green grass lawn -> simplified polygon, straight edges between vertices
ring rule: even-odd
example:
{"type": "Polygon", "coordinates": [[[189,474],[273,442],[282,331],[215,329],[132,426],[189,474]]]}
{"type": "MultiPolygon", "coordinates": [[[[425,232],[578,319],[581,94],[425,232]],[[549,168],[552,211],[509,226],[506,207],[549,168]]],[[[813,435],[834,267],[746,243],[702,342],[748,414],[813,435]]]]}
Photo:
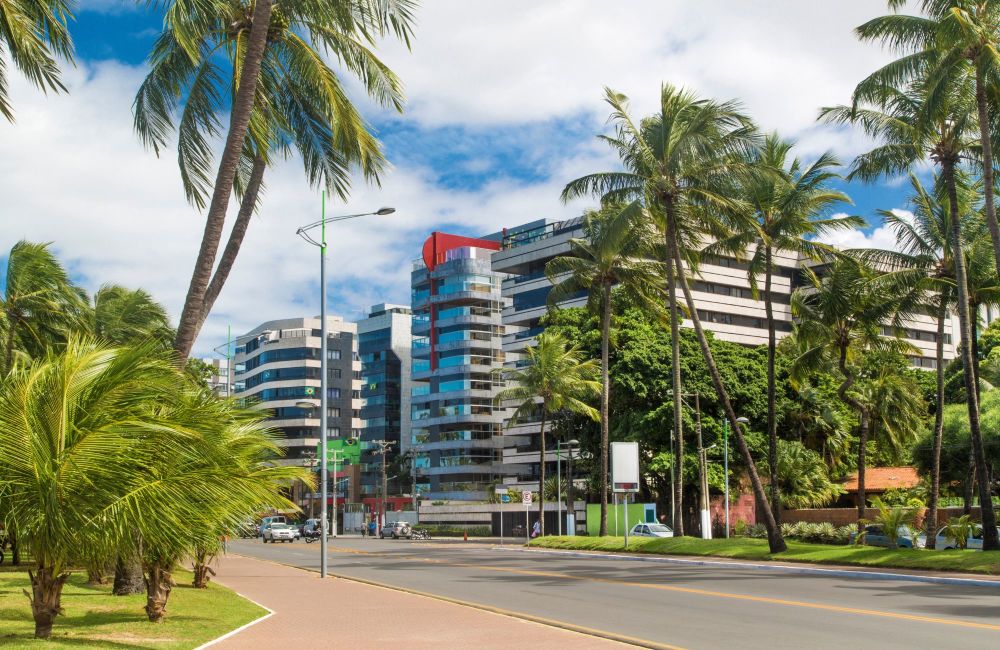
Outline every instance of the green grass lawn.
{"type": "Polygon", "coordinates": [[[194,648],[265,614],[265,610],[223,587],[213,584],[206,591],[191,587],[192,574],[186,571],[178,571],[173,574],[178,584],[172,591],[167,607],[167,616],[161,624],[149,623],[144,612],[145,596],[112,596],[109,586],[87,586],[85,571],[74,572],[64,589],[62,600],[66,615],[57,617],[50,642],[33,639],[34,625],[28,600],[21,589],[31,590],[26,571],[12,571],[5,565],[0,575],[0,648],[34,648],[38,649],[90,647],[109,648],[148,648],[167,649],[194,648]]]}
{"type": "MultiPolygon", "coordinates": [[[[834,564],[886,568],[900,568],[992,574],[1000,574],[1000,551],[981,552],[973,551],[945,551],[894,549],[860,546],[839,546],[787,541],[788,549],[785,553],[770,554],[766,540],[742,538],[703,540],[691,537],[674,538],[630,538],[628,552],[652,554],[706,556],[713,556],[751,560],[776,560],[824,564],[834,564]]],[[[565,537],[551,536],[530,541],[530,547],[620,552],[625,551],[623,537],[565,537]]]]}

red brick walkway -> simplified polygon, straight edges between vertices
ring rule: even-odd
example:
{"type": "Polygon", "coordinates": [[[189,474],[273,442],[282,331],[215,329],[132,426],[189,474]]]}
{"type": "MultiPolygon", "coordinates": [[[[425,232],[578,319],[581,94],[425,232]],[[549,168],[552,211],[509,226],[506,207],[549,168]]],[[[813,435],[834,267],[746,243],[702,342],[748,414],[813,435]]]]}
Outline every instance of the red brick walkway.
{"type": "Polygon", "coordinates": [[[269,648],[275,650],[290,648],[474,648],[478,650],[509,648],[532,648],[586,650],[607,650],[627,648],[623,644],[434,599],[342,579],[321,579],[317,573],[239,556],[227,556],[220,561],[217,581],[274,611],[274,615],[217,644],[212,648],[269,648]]]}

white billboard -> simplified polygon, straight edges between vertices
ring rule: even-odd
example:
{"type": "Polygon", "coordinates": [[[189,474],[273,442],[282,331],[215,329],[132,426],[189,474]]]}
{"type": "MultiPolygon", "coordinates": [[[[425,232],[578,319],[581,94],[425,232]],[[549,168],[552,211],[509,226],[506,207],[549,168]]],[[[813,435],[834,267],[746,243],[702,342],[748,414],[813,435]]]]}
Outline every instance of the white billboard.
{"type": "Polygon", "coordinates": [[[612,490],[619,493],[633,493],[639,491],[639,455],[637,442],[611,442],[611,468],[612,490]]]}

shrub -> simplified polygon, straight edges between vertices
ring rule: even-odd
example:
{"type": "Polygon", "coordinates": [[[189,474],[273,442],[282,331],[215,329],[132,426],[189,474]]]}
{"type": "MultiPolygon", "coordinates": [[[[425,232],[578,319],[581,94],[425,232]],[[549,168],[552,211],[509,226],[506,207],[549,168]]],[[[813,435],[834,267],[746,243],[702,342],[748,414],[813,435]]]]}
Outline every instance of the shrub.
{"type": "Polygon", "coordinates": [[[798,522],[782,524],[782,533],[785,538],[812,543],[835,544],[847,544],[854,526],[846,526],[838,528],[831,523],[827,522],[819,523],[798,522]]]}
{"type": "Polygon", "coordinates": [[[436,525],[438,524],[427,525],[417,524],[415,527],[428,532],[431,536],[444,537],[460,537],[467,533],[471,537],[489,537],[492,533],[492,528],[489,526],[471,526],[449,525],[436,525]]]}

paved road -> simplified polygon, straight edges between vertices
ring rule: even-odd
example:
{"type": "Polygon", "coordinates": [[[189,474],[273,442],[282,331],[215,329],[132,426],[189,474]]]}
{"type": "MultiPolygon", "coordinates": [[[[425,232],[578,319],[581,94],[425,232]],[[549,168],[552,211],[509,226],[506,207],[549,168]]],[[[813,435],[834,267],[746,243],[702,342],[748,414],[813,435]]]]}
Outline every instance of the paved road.
{"type": "MultiPolygon", "coordinates": [[[[837,649],[941,647],[1000,648],[1000,588],[945,585],[785,573],[741,568],[648,563],[604,558],[578,558],[492,548],[481,545],[342,538],[331,544],[330,570],[334,573],[494,607],[679,648],[833,648],[837,649]]],[[[274,545],[244,540],[231,544],[231,551],[306,568],[319,567],[319,545],[299,543],[274,545]]]]}

